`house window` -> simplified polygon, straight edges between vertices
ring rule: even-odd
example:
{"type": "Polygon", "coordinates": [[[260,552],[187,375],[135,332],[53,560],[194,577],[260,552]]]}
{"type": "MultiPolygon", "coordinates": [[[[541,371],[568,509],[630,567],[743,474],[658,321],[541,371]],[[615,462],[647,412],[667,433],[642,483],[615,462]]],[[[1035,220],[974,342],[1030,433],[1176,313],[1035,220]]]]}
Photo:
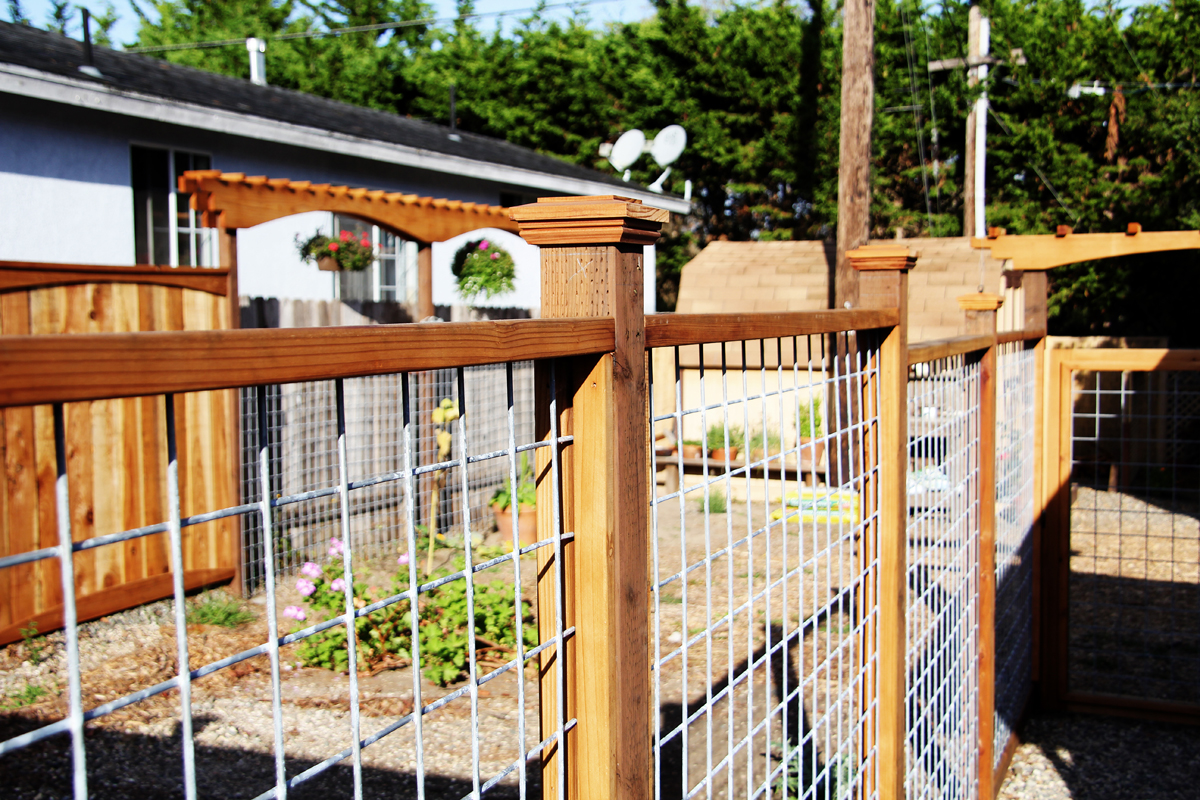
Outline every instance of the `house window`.
{"type": "Polygon", "coordinates": [[[212,266],[215,262],[215,231],[201,227],[199,214],[189,207],[189,194],[177,192],[178,178],[184,171],[211,168],[211,158],[207,155],[135,145],[131,147],[131,180],[134,198],[135,253],[136,263],[178,266],[212,266]]]}
{"type": "Polygon", "coordinates": [[[333,228],[335,237],[343,231],[350,231],[356,239],[362,239],[364,235],[372,241],[377,257],[371,268],[360,272],[338,272],[338,297],[343,300],[376,301],[387,301],[411,304],[417,302],[417,245],[375,225],[350,217],[335,214],[333,228]]]}

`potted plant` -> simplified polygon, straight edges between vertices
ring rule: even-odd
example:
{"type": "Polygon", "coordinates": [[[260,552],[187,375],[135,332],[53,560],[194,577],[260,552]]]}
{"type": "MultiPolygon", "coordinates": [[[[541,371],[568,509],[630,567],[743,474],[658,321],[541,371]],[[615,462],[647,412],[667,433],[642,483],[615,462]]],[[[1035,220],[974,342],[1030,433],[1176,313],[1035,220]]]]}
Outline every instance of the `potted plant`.
{"type": "MultiPolygon", "coordinates": [[[[532,544],[537,541],[536,486],[527,453],[521,453],[520,470],[517,482],[516,500],[518,508],[518,522],[519,540],[522,545],[532,544]]],[[[512,499],[511,485],[506,483],[491,497],[491,506],[494,513],[498,530],[503,536],[510,536],[512,529],[512,499]]]]}
{"type": "Polygon", "coordinates": [[[807,402],[801,402],[799,410],[799,421],[800,451],[802,460],[811,460],[813,466],[819,463],[825,455],[825,441],[818,439],[823,421],[821,413],[822,399],[818,397],[811,397],[811,404],[807,402]]]}
{"type": "Polygon", "coordinates": [[[698,440],[684,440],[682,443],[682,453],[684,458],[702,458],[704,446],[702,442],[698,440]]]}
{"type": "Polygon", "coordinates": [[[782,437],[779,430],[764,427],[755,432],[750,439],[748,447],[750,452],[751,462],[761,462],[765,456],[778,455],[782,450],[782,437]]]}
{"type": "Polygon", "coordinates": [[[728,438],[727,440],[725,427],[720,423],[712,425],[708,430],[706,440],[710,459],[721,461],[728,460],[732,461],[736,459],[740,449],[744,443],[743,431],[739,427],[733,426],[728,427],[728,438]],[[726,451],[726,444],[728,439],[728,453],[726,451]]]}
{"type": "Polygon", "coordinates": [[[360,241],[349,231],[343,230],[336,238],[317,233],[302,242],[297,236],[297,245],[300,256],[304,261],[317,264],[319,269],[325,271],[362,271],[371,265],[376,257],[369,239],[364,232],[360,241]]]}
{"type": "Polygon", "coordinates": [[[452,271],[458,282],[458,291],[463,298],[469,301],[482,294],[486,298],[510,292],[515,288],[515,264],[511,255],[487,239],[471,241],[458,250],[452,263],[452,271]]]}

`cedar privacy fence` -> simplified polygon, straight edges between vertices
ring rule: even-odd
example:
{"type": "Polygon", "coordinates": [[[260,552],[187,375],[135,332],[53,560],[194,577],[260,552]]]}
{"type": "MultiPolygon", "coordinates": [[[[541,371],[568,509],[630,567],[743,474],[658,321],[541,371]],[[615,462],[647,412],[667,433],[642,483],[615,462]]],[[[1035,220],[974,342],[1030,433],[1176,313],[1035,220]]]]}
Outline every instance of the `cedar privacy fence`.
{"type": "Polygon", "coordinates": [[[1012,753],[1017,724],[1034,696],[1045,706],[1197,718],[1197,356],[1193,353],[1045,351],[1045,273],[1025,274],[1025,330],[996,334],[997,297],[964,298],[971,334],[909,346],[905,322],[912,255],[899,248],[863,248],[850,255],[859,272],[861,308],[810,313],[642,316],[642,245],[656,241],[665,213],[617,198],[558,198],[512,210],[525,238],[543,249],[543,320],[341,328],[4,337],[0,407],[34,407],[53,435],[56,544],[0,557],[0,572],[54,563],[61,577],[63,701],[44,716],[5,718],[0,762],[58,758],[63,767],[43,778],[57,794],[104,797],[110,773],[87,729],[142,703],[165,702],[178,726],[178,794],[205,795],[211,772],[232,769],[253,797],[283,797],[306,786],[358,798],[376,792],[376,752],[401,752],[403,792],[414,796],[944,798],[993,797],[1012,753]],[[447,586],[461,588],[469,619],[497,590],[517,633],[512,647],[498,648],[469,625],[463,676],[441,689],[410,668],[411,708],[366,715],[354,646],[340,681],[348,701],[343,738],[331,737],[322,756],[300,755],[286,667],[296,646],[336,630],[353,642],[378,613],[401,612],[414,668],[428,663],[418,608],[447,586]],[[165,679],[122,686],[117,697],[92,692],[76,594],[80,554],[154,541],[169,555],[174,602],[174,669],[165,679]],[[142,491],[161,498],[162,518],[136,528],[79,533],[72,419],[94,401],[136,397],[161,422],[159,472],[142,475],[142,491]],[[238,546],[257,559],[269,631],[262,641],[214,660],[185,622],[184,554],[199,535],[240,519],[238,546]],[[180,495],[181,444],[193,393],[242,390],[243,500],[204,508],[180,495]],[[301,518],[318,519],[345,547],[335,562],[346,587],[334,616],[287,632],[279,617],[290,567],[275,532],[301,518]],[[216,756],[198,744],[193,692],[256,659],[266,663],[260,689],[267,761],[216,756]],[[515,490],[527,462],[536,482],[537,536],[522,540],[517,519],[494,535],[472,496],[496,473],[515,490]],[[402,568],[392,591],[356,603],[352,579],[370,566],[376,526],[399,529],[402,568]],[[439,518],[421,492],[459,496],[447,536],[457,555],[453,568],[433,576],[420,568],[422,537],[439,518]],[[483,740],[491,690],[508,681],[502,741],[483,740]],[[297,441],[324,464],[314,473],[279,440],[285,423],[310,431],[297,441]],[[446,397],[459,412],[430,433],[422,418],[446,397]],[[378,419],[379,396],[399,397],[394,418],[378,419]],[[448,782],[438,774],[448,757],[468,777],[448,782]],[[698,435],[712,447],[689,455],[686,441],[698,435]],[[432,459],[420,442],[430,436],[441,446],[432,459]]]}

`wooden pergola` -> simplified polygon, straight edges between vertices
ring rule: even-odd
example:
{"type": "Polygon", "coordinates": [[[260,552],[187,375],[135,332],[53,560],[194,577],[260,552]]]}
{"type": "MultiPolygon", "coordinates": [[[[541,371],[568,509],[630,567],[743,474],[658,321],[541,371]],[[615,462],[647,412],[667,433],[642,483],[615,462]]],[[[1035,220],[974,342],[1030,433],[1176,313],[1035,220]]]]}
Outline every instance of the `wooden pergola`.
{"type": "Polygon", "coordinates": [[[1039,235],[1007,235],[1003,228],[991,228],[986,239],[972,238],[972,248],[990,250],[992,259],[1012,261],[1010,268],[1015,271],[1043,271],[1073,263],[1136,254],[1193,249],[1200,249],[1200,231],[1143,232],[1139,223],[1130,223],[1125,233],[1100,233],[1074,234],[1065,226],[1060,226],[1055,234],[1039,235]]]}
{"type": "Polygon", "coordinates": [[[191,194],[190,206],[201,214],[201,225],[220,230],[220,265],[229,269],[227,295],[231,298],[230,325],[238,328],[236,231],[288,216],[313,211],[329,211],[354,217],[378,225],[419,244],[418,269],[418,318],[433,316],[431,243],[483,228],[496,228],[516,233],[517,226],[504,207],[382,191],[223,172],[216,170],[186,171],[178,180],[179,191],[191,194]]]}

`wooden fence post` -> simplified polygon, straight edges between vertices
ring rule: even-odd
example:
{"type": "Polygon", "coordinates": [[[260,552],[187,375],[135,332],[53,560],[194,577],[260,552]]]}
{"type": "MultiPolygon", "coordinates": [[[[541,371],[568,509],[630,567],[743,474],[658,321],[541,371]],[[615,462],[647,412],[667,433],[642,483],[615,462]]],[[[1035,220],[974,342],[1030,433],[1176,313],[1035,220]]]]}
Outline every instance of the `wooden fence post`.
{"type": "MultiPolygon", "coordinates": [[[[564,656],[568,683],[560,692],[548,670],[543,673],[543,730],[551,730],[554,703],[562,701],[579,724],[566,744],[566,794],[581,798],[644,800],[653,796],[652,716],[650,681],[648,518],[649,490],[643,287],[643,245],[656,243],[669,213],[617,196],[542,198],[536,203],[510,209],[524,240],[541,247],[543,318],[612,317],[615,323],[614,353],[575,359],[556,373],[562,426],[574,435],[570,456],[571,478],[563,474],[564,530],[574,530],[573,561],[563,557],[564,594],[572,606],[573,646],[564,656]],[[569,401],[570,414],[560,406],[569,401]]],[[[544,764],[544,795],[555,796],[558,764],[544,764]]],[[[542,590],[560,591],[550,580],[555,572],[539,563],[539,609],[542,590]]],[[[537,380],[539,410],[547,406],[549,381],[537,380]]],[[[546,536],[542,496],[551,497],[539,490],[539,538],[546,536]]],[[[539,423],[539,436],[548,433],[548,427],[539,423]]]]}
{"type": "Polygon", "coordinates": [[[999,295],[981,292],[957,297],[958,303],[966,314],[968,334],[992,335],[993,343],[984,351],[980,364],[979,508],[979,554],[978,559],[979,621],[978,666],[979,672],[978,769],[980,797],[989,800],[995,797],[995,675],[996,653],[995,620],[996,599],[995,522],[996,477],[997,371],[996,316],[1004,298],[999,295]]]}
{"type": "MultiPolygon", "coordinates": [[[[226,446],[230,462],[228,479],[232,498],[239,499],[241,494],[242,454],[240,391],[235,388],[223,392],[228,422],[225,426],[226,446]]],[[[237,228],[218,229],[218,254],[220,266],[227,268],[227,328],[238,329],[242,326],[238,283],[237,228]]],[[[230,544],[234,574],[230,585],[233,593],[239,597],[246,597],[244,568],[245,550],[243,518],[239,516],[230,521],[230,544]]]]}
{"type": "Polygon", "coordinates": [[[861,308],[899,308],[900,324],[886,333],[879,351],[879,522],[875,537],[879,558],[877,627],[873,635],[877,646],[876,676],[877,711],[875,787],[881,800],[903,800],[905,792],[906,581],[907,506],[906,485],[907,463],[907,325],[908,273],[917,259],[905,248],[876,246],[857,248],[846,255],[859,274],[859,295],[861,308]]]}
{"type": "Polygon", "coordinates": [[[1044,455],[1046,396],[1045,356],[1047,324],[1047,274],[1043,271],[1023,273],[1022,281],[1024,301],[1024,327],[1026,331],[1037,331],[1041,333],[1034,346],[1035,356],[1035,372],[1034,495],[1032,542],[1032,641],[1031,678],[1036,683],[1040,681],[1042,645],[1041,639],[1042,623],[1041,617],[1042,597],[1042,560],[1041,545],[1044,526],[1043,517],[1047,502],[1044,483],[1046,474],[1044,455]]]}

